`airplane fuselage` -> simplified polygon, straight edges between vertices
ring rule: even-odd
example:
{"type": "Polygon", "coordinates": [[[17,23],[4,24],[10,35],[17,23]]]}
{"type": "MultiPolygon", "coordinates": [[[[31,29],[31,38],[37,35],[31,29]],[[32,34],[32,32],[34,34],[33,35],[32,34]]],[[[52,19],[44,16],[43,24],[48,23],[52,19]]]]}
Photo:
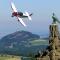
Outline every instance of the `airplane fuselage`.
{"type": "Polygon", "coordinates": [[[17,16],[23,16],[23,13],[21,12],[13,12],[12,15],[12,17],[17,16]]]}
{"type": "MultiPolygon", "coordinates": [[[[23,18],[29,17],[25,15],[21,12],[13,12],[12,15],[13,18],[14,16],[17,17],[17,16],[23,18]]],[[[28,15],[31,16],[33,14],[28,15]]]]}

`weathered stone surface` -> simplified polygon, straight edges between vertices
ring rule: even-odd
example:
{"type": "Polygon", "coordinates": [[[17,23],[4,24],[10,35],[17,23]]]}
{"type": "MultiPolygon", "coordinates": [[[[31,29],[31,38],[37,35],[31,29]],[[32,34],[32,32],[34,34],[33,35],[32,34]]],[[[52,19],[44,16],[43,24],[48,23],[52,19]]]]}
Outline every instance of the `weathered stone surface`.
{"type": "Polygon", "coordinates": [[[49,51],[46,56],[36,58],[38,59],[36,60],[60,60],[60,45],[59,36],[58,25],[57,24],[53,24],[49,26],[50,33],[49,40],[49,49],[52,49],[50,51],[48,50],[49,51]]]}

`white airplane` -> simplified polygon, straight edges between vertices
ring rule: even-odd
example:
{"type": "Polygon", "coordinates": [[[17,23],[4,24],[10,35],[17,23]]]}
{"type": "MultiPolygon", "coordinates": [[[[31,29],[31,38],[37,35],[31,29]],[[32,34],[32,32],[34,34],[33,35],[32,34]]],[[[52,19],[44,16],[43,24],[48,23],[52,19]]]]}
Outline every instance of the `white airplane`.
{"type": "Polygon", "coordinates": [[[18,12],[13,2],[11,4],[12,11],[13,9],[12,17],[15,17],[13,16],[17,17],[18,21],[24,26],[25,26],[27,25],[23,22],[22,18],[27,18],[28,17],[30,21],[31,19],[32,12],[30,15],[28,12],[22,13],[23,12],[18,12]]]}

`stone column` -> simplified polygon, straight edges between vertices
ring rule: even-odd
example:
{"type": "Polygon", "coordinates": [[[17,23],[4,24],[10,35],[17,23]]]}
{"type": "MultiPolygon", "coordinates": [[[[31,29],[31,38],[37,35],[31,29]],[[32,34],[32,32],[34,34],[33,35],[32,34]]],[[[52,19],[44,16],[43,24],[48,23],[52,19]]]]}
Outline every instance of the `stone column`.
{"type": "Polygon", "coordinates": [[[59,41],[58,36],[58,28],[57,24],[52,24],[52,26],[51,24],[49,28],[50,32],[50,37],[49,42],[51,51],[50,52],[50,60],[55,60],[55,54],[56,50],[58,47],[58,39],[59,41]]]}

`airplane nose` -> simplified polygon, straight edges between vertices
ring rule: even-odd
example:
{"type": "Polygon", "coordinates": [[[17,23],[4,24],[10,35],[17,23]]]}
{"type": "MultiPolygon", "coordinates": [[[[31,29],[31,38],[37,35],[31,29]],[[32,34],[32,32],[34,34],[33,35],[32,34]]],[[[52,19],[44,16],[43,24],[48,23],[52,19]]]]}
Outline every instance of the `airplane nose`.
{"type": "Polygon", "coordinates": [[[17,12],[13,12],[12,15],[13,16],[17,16],[17,12]]]}

